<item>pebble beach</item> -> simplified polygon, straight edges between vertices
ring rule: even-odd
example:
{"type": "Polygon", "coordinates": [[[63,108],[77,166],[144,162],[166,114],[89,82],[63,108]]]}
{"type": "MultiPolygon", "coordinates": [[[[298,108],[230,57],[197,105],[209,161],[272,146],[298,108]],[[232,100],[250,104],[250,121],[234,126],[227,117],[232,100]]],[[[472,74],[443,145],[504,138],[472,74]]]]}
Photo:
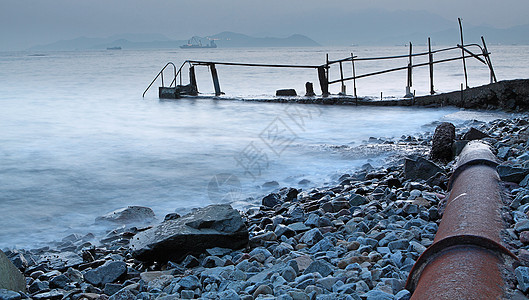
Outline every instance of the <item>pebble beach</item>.
{"type": "MultiPolygon", "coordinates": [[[[327,186],[298,189],[278,186],[275,191],[263,197],[257,206],[239,212],[248,234],[248,243],[240,249],[213,247],[199,254],[188,254],[176,260],[158,261],[138,259],[131,245],[135,238],[158,224],[144,224],[155,215],[147,207],[137,211],[136,223],[127,219],[105,220],[115,222],[115,228],[104,237],[72,234],[46,247],[37,249],[4,249],[4,253],[25,276],[27,293],[0,290],[0,299],[274,299],[291,300],[358,299],[377,300],[386,299],[405,300],[412,296],[404,287],[410,271],[419,256],[432,244],[442,217],[448,181],[455,161],[435,162],[431,177],[405,170],[405,161],[429,160],[433,132],[415,136],[403,136],[398,139],[373,138],[359,146],[380,149],[400,149],[381,167],[365,164],[362,168],[341,176],[337,181],[327,186]]],[[[498,171],[504,187],[505,220],[504,245],[521,260],[511,275],[512,295],[524,300],[529,289],[529,123],[524,116],[487,122],[470,121],[456,128],[456,140],[480,139],[489,144],[501,163],[498,171]]],[[[157,217],[168,221],[186,217],[173,214],[157,217]]]]}

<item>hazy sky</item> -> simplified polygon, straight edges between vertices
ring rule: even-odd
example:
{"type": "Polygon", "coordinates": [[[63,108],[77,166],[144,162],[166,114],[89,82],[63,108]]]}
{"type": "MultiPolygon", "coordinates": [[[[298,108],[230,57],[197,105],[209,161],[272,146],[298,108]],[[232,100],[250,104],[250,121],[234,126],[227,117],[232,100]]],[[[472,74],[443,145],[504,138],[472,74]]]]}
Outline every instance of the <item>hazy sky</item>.
{"type": "MultiPolygon", "coordinates": [[[[316,16],[313,22],[324,22],[338,11],[342,13],[354,13],[365,9],[404,10],[426,11],[437,14],[451,21],[462,17],[467,25],[477,25],[486,24],[502,28],[529,23],[529,0],[482,0],[478,1],[444,0],[366,0],[362,1],[350,0],[156,0],[0,0],[0,50],[24,49],[37,44],[44,44],[63,39],[72,39],[80,36],[95,37],[104,37],[124,33],[159,33],[175,39],[186,39],[193,35],[208,35],[226,31],[233,31],[248,34],[279,34],[269,28],[280,28],[281,22],[300,15],[316,16]]],[[[286,36],[294,33],[285,28],[282,32],[286,36]]]]}

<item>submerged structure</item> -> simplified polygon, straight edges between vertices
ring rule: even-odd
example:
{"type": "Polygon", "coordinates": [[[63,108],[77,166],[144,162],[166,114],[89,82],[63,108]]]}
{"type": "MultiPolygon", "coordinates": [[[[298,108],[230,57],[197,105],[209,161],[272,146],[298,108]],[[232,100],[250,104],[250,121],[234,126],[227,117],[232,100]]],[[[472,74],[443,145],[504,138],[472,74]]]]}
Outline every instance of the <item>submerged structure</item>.
{"type": "MultiPolygon", "coordinates": [[[[172,62],[167,63],[158,73],[144,92],[143,97],[157,80],[161,79],[161,85],[159,89],[159,98],[168,99],[176,99],[186,96],[199,96],[199,91],[196,78],[195,67],[205,66],[209,67],[214,87],[215,95],[219,96],[224,94],[221,89],[220,82],[216,66],[231,66],[265,68],[281,68],[314,69],[317,73],[321,95],[320,99],[323,103],[330,96],[329,86],[335,84],[341,84],[339,96],[343,104],[360,104],[368,100],[357,95],[357,80],[363,78],[399,71],[407,70],[407,80],[406,91],[403,99],[415,99],[413,88],[413,69],[424,67],[429,67],[430,95],[434,95],[434,65],[455,61],[462,61],[465,83],[460,86],[462,91],[468,88],[468,79],[466,63],[466,59],[474,59],[487,66],[490,72],[490,83],[496,83],[497,81],[485,40],[482,36],[480,44],[474,43],[464,44],[462,24],[459,18],[460,38],[461,43],[455,46],[438,49],[432,49],[430,38],[428,38],[428,51],[413,53],[413,44],[409,42],[409,54],[383,57],[358,57],[352,53],[347,57],[336,60],[330,60],[327,53],[325,63],[320,65],[304,65],[268,64],[210,61],[187,60],[178,67],[172,62]],[[404,59],[408,58],[407,65],[361,74],[357,74],[356,63],[363,61],[378,61],[404,59]],[[353,81],[353,94],[347,96],[345,82],[353,81]],[[165,86],[164,73],[173,69],[170,84],[165,86]],[[339,78],[330,78],[330,70],[334,67],[339,67],[339,78]],[[348,76],[344,74],[344,64],[352,64],[352,74],[348,76]],[[187,84],[183,85],[183,77],[184,67],[188,68],[189,79],[187,84]],[[427,62],[414,63],[414,58],[427,57],[427,62]],[[442,58],[435,60],[434,56],[443,53],[442,58]]],[[[307,83],[306,96],[310,97],[310,103],[315,103],[312,84],[307,83]]]]}

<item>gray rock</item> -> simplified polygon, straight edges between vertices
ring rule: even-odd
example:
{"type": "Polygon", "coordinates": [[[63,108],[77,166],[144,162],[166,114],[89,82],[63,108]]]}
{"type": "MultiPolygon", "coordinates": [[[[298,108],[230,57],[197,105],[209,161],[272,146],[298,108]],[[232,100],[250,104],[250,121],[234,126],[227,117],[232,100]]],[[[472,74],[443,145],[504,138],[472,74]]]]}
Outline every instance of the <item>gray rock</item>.
{"type": "Polygon", "coordinates": [[[218,294],[219,299],[232,300],[237,300],[241,299],[239,295],[233,290],[232,289],[228,289],[218,294]]]}
{"type": "Polygon", "coordinates": [[[155,218],[155,214],[151,208],[139,206],[127,206],[129,207],[119,209],[104,215],[96,218],[96,222],[109,222],[123,224],[127,224],[137,222],[146,222],[151,221],[155,218]]]}
{"type": "Polygon", "coordinates": [[[0,289],[0,300],[17,300],[21,299],[21,295],[18,293],[17,292],[5,289],[0,289]]]}
{"type": "Polygon", "coordinates": [[[61,292],[57,290],[53,290],[51,291],[37,294],[32,296],[32,299],[43,300],[58,300],[63,298],[64,296],[65,295],[61,292]]]}
{"type": "Polygon", "coordinates": [[[372,290],[363,295],[366,297],[366,300],[393,300],[396,298],[392,295],[379,290],[372,290]]]}
{"type": "Polygon", "coordinates": [[[304,271],[304,274],[317,273],[321,274],[323,278],[333,273],[333,265],[324,260],[319,259],[321,260],[316,260],[310,264],[308,268],[304,271]]]}
{"type": "Polygon", "coordinates": [[[529,267],[524,267],[520,266],[515,269],[515,275],[518,282],[519,289],[526,293],[529,291],[529,267]]]}
{"type": "Polygon", "coordinates": [[[290,224],[287,227],[291,230],[295,232],[299,232],[306,231],[310,230],[311,228],[306,226],[306,225],[301,222],[298,222],[290,224]]]}
{"type": "Polygon", "coordinates": [[[528,231],[529,229],[529,220],[527,219],[523,219],[516,223],[514,228],[516,232],[528,231]]]}
{"type": "Polygon", "coordinates": [[[280,195],[276,193],[271,193],[263,198],[262,201],[262,205],[268,207],[273,207],[279,204],[283,203],[283,202],[280,195]]]}
{"type": "Polygon", "coordinates": [[[182,262],[182,266],[184,266],[186,268],[193,268],[199,266],[200,263],[199,263],[198,259],[191,255],[187,255],[183,261],[182,262]]]}
{"type": "Polygon", "coordinates": [[[274,257],[278,258],[289,253],[294,250],[292,246],[290,244],[282,242],[282,243],[275,248],[274,247],[273,253],[274,257]]]}
{"type": "Polygon", "coordinates": [[[238,211],[234,210],[230,205],[224,204],[219,205],[211,205],[204,208],[198,209],[178,219],[164,222],[148,230],[138,233],[131,242],[131,248],[133,256],[139,260],[148,261],[154,261],[181,260],[187,253],[198,255],[211,248],[217,247],[235,249],[242,248],[248,244],[248,231],[238,211]]]}
{"type": "Polygon", "coordinates": [[[463,135],[462,139],[465,140],[477,140],[485,138],[490,137],[490,136],[483,132],[475,128],[471,127],[468,132],[463,135]]]}
{"type": "Polygon", "coordinates": [[[49,291],[49,283],[46,281],[41,281],[37,279],[29,286],[28,290],[31,294],[45,292],[49,291]]]}
{"type": "Polygon", "coordinates": [[[288,282],[292,282],[296,279],[297,275],[297,272],[290,266],[288,266],[284,268],[285,269],[281,272],[281,276],[288,282]]]}
{"type": "Polygon", "coordinates": [[[498,173],[500,177],[503,181],[519,183],[528,175],[529,175],[529,169],[527,168],[518,167],[509,165],[499,165],[497,168],[498,173]]]}
{"type": "Polygon", "coordinates": [[[103,291],[105,295],[111,296],[121,290],[122,286],[123,285],[119,284],[108,283],[106,284],[105,285],[103,291]]]}
{"type": "Polygon", "coordinates": [[[391,251],[402,250],[403,250],[407,249],[409,245],[409,241],[406,239],[398,239],[400,240],[393,241],[389,243],[388,244],[388,249],[389,247],[391,251]]]}
{"type": "Polygon", "coordinates": [[[352,194],[349,198],[349,204],[352,206],[359,206],[364,205],[368,203],[368,201],[364,196],[356,194],[352,194]]]}
{"type": "Polygon", "coordinates": [[[21,272],[17,269],[4,253],[0,249],[0,289],[4,289],[13,291],[17,291],[26,292],[26,282],[24,277],[21,272]]]}
{"type": "Polygon", "coordinates": [[[294,236],[296,232],[289,227],[282,224],[278,224],[275,229],[274,232],[277,238],[278,237],[284,236],[288,238],[294,236]]]}
{"type": "Polygon", "coordinates": [[[127,266],[125,262],[117,261],[112,261],[104,264],[104,265],[92,270],[88,271],[84,274],[84,279],[89,283],[93,285],[98,285],[103,286],[107,283],[112,283],[117,280],[127,275],[127,266]]]}
{"type": "Polygon", "coordinates": [[[302,243],[309,245],[313,245],[315,244],[322,239],[323,239],[323,236],[318,228],[313,228],[315,229],[312,229],[303,234],[304,235],[300,238],[299,242],[302,243]]]}
{"type": "Polygon", "coordinates": [[[265,284],[261,285],[254,291],[253,295],[254,299],[258,297],[260,295],[273,295],[273,290],[267,285],[263,285],[265,284]]]}
{"type": "Polygon", "coordinates": [[[114,294],[107,299],[112,300],[127,300],[136,299],[136,297],[132,292],[127,289],[121,289],[121,290],[114,294]]]}
{"type": "Polygon", "coordinates": [[[396,294],[395,295],[395,299],[398,300],[409,300],[411,298],[411,294],[407,289],[406,291],[405,289],[400,291],[396,294]]]}
{"type": "Polygon", "coordinates": [[[446,162],[451,161],[454,155],[452,148],[455,137],[455,127],[452,123],[444,122],[436,127],[432,140],[432,146],[430,154],[430,159],[446,162]]]}
{"type": "Polygon", "coordinates": [[[406,158],[404,166],[404,176],[406,179],[417,180],[427,180],[438,173],[442,173],[444,170],[432,162],[428,160],[421,157],[415,159],[411,158],[406,158]]]}
{"type": "Polygon", "coordinates": [[[179,284],[182,288],[184,290],[193,290],[200,287],[200,281],[198,277],[193,275],[191,275],[189,276],[183,277],[179,282],[179,284]]]}
{"type": "Polygon", "coordinates": [[[527,188],[529,187],[529,175],[525,176],[523,180],[518,184],[521,186],[527,188]]]}
{"type": "Polygon", "coordinates": [[[50,280],[50,287],[55,288],[60,288],[64,289],[64,287],[68,284],[70,280],[69,279],[66,275],[62,274],[62,275],[57,276],[50,280]]]}
{"type": "Polygon", "coordinates": [[[334,248],[334,246],[331,241],[327,238],[324,238],[318,242],[312,247],[310,248],[309,252],[311,253],[315,253],[325,251],[327,251],[333,248],[334,248]]]}

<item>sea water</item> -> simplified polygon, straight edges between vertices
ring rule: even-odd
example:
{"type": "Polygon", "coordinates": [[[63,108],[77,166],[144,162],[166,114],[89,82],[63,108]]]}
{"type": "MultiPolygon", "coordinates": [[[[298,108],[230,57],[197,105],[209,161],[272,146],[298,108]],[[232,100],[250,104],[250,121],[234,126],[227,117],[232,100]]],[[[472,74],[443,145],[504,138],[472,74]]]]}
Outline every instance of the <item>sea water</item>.
{"type": "MultiPolygon", "coordinates": [[[[313,82],[318,93],[317,73],[313,70],[231,67],[217,66],[223,96],[197,99],[159,100],[156,91],[159,82],[142,98],[143,91],[166,62],[173,61],[177,66],[187,59],[282,64],[324,64],[328,52],[331,60],[346,57],[353,52],[360,57],[406,54],[408,48],[400,47],[215,49],[134,51],[14,52],[0,53],[0,199],[2,217],[0,221],[0,247],[35,247],[74,233],[100,233],[107,228],[94,225],[96,217],[131,204],[152,207],[160,221],[170,212],[186,213],[189,209],[216,203],[232,203],[238,207],[256,204],[271,190],[265,183],[275,181],[281,186],[309,188],[331,183],[344,173],[353,171],[368,162],[374,165],[381,165],[389,153],[355,154],[348,150],[373,137],[395,138],[434,130],[437,121],[449,121],[459,124],[469,119],[490,120],[506,115],[499,112],[466,111],[455,108],[428,108],[331,106],[259,103],[229,99],[271,98],[277,89],[294,88],[302,95],[306,81],[313,82]],[[299,182],[304,179],[311,183],[302,186],[299,182]]],[[[526,46],[491,46],[492,59],[498,79],[525,78],[529,67],[526,46]]],[[[406,71],[356,81],[358,94],[364,96],[400,97],[405,93],[406,71]]],[[[459,89],[464,79],[461,62],[435,66],[435,89],[439,92],[459,89]]],[[[469,85],[474,86],[489,83],[488,67],[468,61],[469,85]]],[[[414,70],[414,89],[418,95],[429,93],[428,68],[414,70]]],[[[209,96],[213,91],[209,69],[197,67],[198,86],[201,93],[209,96]]],[[[377,65],[358,62],[356,74],[393,66],[388,62],[377,65]]],[[[331,86],[331,93],[340,92],[340,85],[331,86]]],[[[352,66],[344,64],[344,72],[352,72],[352,66]]],[[[165,84],[172,79],[170,72],[165,74],[165,84]]],[[[352,94],[352,83],[348,82],[347,91],[352,94]]],[[[331,78],[340,75],[331,70],[331,78]]]]}

